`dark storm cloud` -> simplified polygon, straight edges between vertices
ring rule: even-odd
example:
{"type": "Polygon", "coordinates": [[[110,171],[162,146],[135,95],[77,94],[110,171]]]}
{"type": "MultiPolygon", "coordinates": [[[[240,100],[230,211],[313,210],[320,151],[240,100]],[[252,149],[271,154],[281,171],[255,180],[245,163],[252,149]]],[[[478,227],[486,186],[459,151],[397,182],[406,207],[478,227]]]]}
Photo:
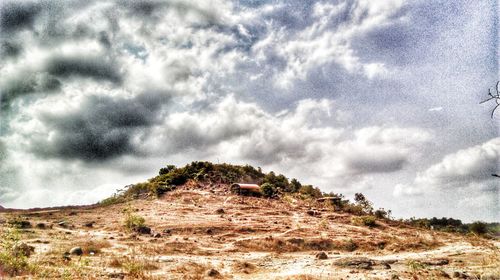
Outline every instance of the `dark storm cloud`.
{"type": "Polygon", "coordinates": [[[26,2],[11,2],[4,4],[0,4],[0,26],[2,30],[8,32],[15,31],[27,28],[32,28],[37,15],[40,10],[38,4],[26,2]]]}
{"type": "Polygon", "coordinates": [[[25,74],[23,77],[18,77],[5,81],[0,88],[0,108],[4,109],[9,107],[15,99],[24,96],[35,93],[51,93],[59,91],[61,86],[61,82],[56,78],[52,76],[48,75],[25,74]]]}
{"type": "Polygon", "coordinates": [[[159,119],[161,115],[161,109],[167,104],[170,99],[169,95],[158,93],[147,93],[131,98],[113,97],[93,95],[86,98],[77,110],[62,115],[45,112],[40,116],[40,120],[49,128],[52,135],[50,141],[46,135],[38,138],[33,137],[30,147],[33,152],[41,157],[87,160],[85,161],[106,160],[129,154],[134,154],[138,152],[133,143],[134,136],[144,131],[159,119]]]}
{"type": "Polygon", "coordinates": [[[14,58],[18,56],[19,56],[22,51],[22,47],[20,44],[8,41],[5,41],[0,43],[0,57],[4,59],[10,58],[14,58]]]}
{"type": "Polygon", "coordinates": [[[85,57],[55,57],[47,62],[46,70],[51,74],[60,77],[70,77],[75,76],[92,78],[96,80],[107,80],[116,83],[120,83],[122,80],[121,74],[117,65],[104,58],[95,57],[91,58],[85,57]]]}
{"type": "Polygon", "coordinates": [[[393,172],[401,170],[408,161],[406,156],[392,155],[382,155],[384,156],[376,155],[365,154],[363,155],[349,155],[346,159],[346,164],[348,168],[351,172],[359,174],[376,173],[386,173],[393,172]]]}

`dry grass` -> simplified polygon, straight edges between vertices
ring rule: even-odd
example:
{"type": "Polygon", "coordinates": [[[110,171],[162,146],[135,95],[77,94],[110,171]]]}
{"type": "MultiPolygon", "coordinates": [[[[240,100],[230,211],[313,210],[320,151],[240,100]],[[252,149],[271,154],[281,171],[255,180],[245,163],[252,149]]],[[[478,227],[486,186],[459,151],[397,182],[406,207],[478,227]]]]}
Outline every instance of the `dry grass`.
{"type": "Polygon", "coordinates": [[[255,272],[257,268],[254,264],[244,261],[236,261],[232,266],[234,271],[246,274],[250,274],[255,272]]]}
{"type": "Polygon", "coordinates": [[[176,266],[171,269],[170,268],[170,273],[175,274],[182,276],[183,277],[179,279],[192,280],[197,280],[206,279],[205,274],[206,272],[209,268],[205,265],[193,262],[186,262],[188,263],[183,263],[176,266]]]}

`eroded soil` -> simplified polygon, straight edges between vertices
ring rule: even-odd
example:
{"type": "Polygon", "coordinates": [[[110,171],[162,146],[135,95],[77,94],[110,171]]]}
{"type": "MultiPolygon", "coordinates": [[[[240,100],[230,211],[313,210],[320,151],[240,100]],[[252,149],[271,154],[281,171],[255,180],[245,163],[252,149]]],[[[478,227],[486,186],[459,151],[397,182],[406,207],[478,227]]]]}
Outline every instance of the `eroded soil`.
{"type": "Polygon", "coordinates": [[[372,228],[352,225],[350,214],[336,212],[332,207],[295,199],[272,200],[231,195],[223,188],[186,188],[169,193],[160,199],[140,199],[125,203],[102,207],[82,207],[0,213],[1,228],[7,230],[7,221],[15,218],[28,220],[32,227],[20,230],[21,240],[35,249],[29,260],[35,269],[18,277],[30,279],[66,278],[71,279],[252,279],[474,279],[500,279],[500,244],[496,241],[475,237],[417,229],[392,221],[377,220],[378,226],[372,228]],[[124,209],[132,209],[134,214],[143,216],[152,234],[140,234],[126,229],[122,224],[126,216],[124,209]],[[67,254],[74,247],[82,247],[84,254],[80,256],[67,254]],[[316,256],[324,251],[323,260],[316,256]]]}

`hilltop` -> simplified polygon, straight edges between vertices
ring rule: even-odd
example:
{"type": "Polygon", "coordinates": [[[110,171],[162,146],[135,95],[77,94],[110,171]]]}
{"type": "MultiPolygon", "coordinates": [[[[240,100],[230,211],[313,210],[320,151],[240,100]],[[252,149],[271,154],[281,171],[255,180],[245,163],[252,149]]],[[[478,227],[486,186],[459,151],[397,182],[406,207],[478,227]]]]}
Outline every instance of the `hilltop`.
{"type": "Polygon", "coordinates": [[[145,182],[127,186],[116,194],[96,205],[29,210],[12,210],[0,214],[2,234],[2,249],[0,253],[0,276],[14,275],[32,279],[60,278],[77,279],[444,279],[452,278],[468,279],[499,279],[500,254],[498,241],[488,233],[481,235],[466,233],[437,231],[422,227],[415,227],[414,223],[390,219],[390,212],[383,209],[375,210],[367,198],[359,193],[353,203],[339,194],[326,194],[314,187],[276,173],[263,173],[259,168],[202,162],[196,162],[181,168],[170,166],[161,169],[158,175],[145,182]],[[233,193],[230,186],[235,182],[260,184],[263,193],[250,196],[244,196],[233,193]],[[332,204],[330,200],[317,201],[322,197],[336,197],[340,203],[332,204]]]}

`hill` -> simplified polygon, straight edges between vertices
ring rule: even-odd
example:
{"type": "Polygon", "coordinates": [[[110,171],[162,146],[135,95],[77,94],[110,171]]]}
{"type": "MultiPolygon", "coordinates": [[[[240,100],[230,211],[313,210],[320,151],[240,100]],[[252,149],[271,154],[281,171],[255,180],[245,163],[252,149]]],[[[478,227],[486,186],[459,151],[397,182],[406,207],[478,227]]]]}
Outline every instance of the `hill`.
{"type": "Polygon", "coordinates": [[[32,279],[62,278],[75,279],[313,279],[447,279],[451,277],[465,279],[498,279],[500,262],[499,241],[486,236],[438,231],[414,226],[406,222],[392,220],[382,213],[377,215],[366,198],[358,196],[354,203],[342,198],[340,205],[317,201],[317,197],[326,196],[315,188],[273,173],[264,174],[261,170],[246,166],[216,165],[205,163],[194,163],[182,168],[168,167],[160,171],[159,175],[145,182],[126,187],[116,195],[99,204],[85,207],[72,207],[15,211],[0,213],[2,236],[0,256],[0,276],[16,275],[32,279]],[[231,192],[231,183],[236,182],[270,184],[274,190],[265,196],[242,196],[231,192]]]}

